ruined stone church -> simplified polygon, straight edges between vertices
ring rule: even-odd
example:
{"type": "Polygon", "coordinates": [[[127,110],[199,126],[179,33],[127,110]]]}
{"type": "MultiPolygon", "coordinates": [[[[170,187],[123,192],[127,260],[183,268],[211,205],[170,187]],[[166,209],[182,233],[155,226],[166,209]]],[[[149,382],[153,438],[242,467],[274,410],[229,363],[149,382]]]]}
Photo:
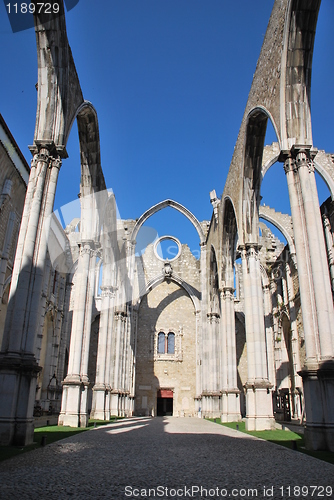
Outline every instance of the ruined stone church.
{"type": "Polygon", "coordinates": [[[211,191],[212,220],[200,221],[181,202],[167,199],[128,220],[117,220],[115,196],[107,191],[100,161],[99,131],[94,106],[84,99],[66,33],[64,9],[61,16],[34,15],[38,58],[38,104],[30,172],[21,154],[9,154],[18,147],[2,119],[0,133],[1,188],[0,337],[0,444],[31,444],[36,409],[59,415],[59,425],[87,426],[89,417],[107,421],[112,416],[220,417],[225,422],[245,419],[247,430],[271,429],[277,420],[304,422],[307,447],[334,450],[334,325],[333,302],[334,278],[333,243],[334,156],[317,150],[312,140],[310,89],[313,50],[320,0],[275,0],[234,151],[224,191],[220,199],[211,191]],[[80,217],[64,228],[52,213],[59,169],[66,156],[66,143],[74,120],[78,126],[81,158],[80,217]],[[168,206],[178,211],[196,227],[200,249],[199,260],[171,233],[147,245],[143,253],[136,252],[136,242],[142,226],[151,216],[168,206]],[[289,192],[291,217],[260,204],[261,183],[268,169],[278,161],[284,169],[289,192]],[[332,195],[320,208],[314,171],[322,175],[332,195]],[[169,239],[177,249],[172,259],[163,259],[158,245],[169,239]],[[277,143],[264,144],[268,119],[277,134],[277,143]],[[266,224],[266,220],[280,229],[288,244],[279,241],[266,224]]]}

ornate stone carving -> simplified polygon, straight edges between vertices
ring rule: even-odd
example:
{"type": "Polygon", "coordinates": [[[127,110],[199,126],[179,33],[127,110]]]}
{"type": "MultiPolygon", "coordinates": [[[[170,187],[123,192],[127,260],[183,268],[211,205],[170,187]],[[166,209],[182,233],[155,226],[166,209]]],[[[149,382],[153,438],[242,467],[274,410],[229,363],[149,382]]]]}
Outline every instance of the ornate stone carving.
{"type": "Polygon", "coordinates": [[[54,167],[58,169],[59,171],[62,165],[62,161],[60,157],[55,157],[57,158],[52,158],[52,162],[51,160],[49,167],[54,167]]]}
{"type": "Polygon", "coordinates": [[[164,263],[163,274],[166,280],[167,279],[171,278],[171,277],[173,273],[173,269],[169,261],[168,260],[164,263]]]}

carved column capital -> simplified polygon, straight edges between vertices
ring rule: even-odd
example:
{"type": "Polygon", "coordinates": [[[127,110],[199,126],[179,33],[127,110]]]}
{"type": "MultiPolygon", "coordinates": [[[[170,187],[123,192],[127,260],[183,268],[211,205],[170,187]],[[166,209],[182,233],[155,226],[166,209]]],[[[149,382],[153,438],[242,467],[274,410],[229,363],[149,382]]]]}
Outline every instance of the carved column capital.
{"type": "Polygon", "coordinates": [[[51,168],[53,167],[58,169],[59,171],[62,165],[62,161],[60,157],[59,156],[57,157],[50,157],[51,163],[50,161],[49,167],[51,168]]]}
{"type": "Polygon", "coordinates": [[[290,172],[295,172],[297,171],[297,167],[296,163],[294,159],[290,157],[289,157],[285,159],[283,167],[284,169],[285,174],[287,174],[290,172]]]}
{"type": "Polygon", "coordinates": [[[50,161],[52,157],[51,157],[49,152],[48,149],[44,148],[39,151],[35,153],[31,161],[31,168],[35,168],[39,162],[43,162],[49,164],[50,161]]]}
{"type": "Polygon", "coordinates": [[[253,243],[251,244],[247,244],[245,245],[246,249],[246,255],[247,259],[248,259],[252,257],[258,260],[259,256],[259,250],[261,249],[261,245],[253,243]]]}
{"type": "Polygon", "coordinates": [[[207,313],[207,318],[209,323],[216,322],[214,323],[218,323],[220,318],[220,316],[217,312],[213,312],[211,311],[207,313]]]}
{"type": "Polygon", "coordinates": [[[115,298],[116,292],[118,288],[113,286],[101,286],[100,288],[102,293],[101,294],[102,297],[106,297],[115,298]]]}
{"type": "Polygon", "coordinates": [[[230,299],[234,299],[234,293],[235,289],[233,287],[229,286],[223,286],[223,287],[219,289],[220,295],[222,300],[230,299]]]}
{"type": "Polygon", "coordinates": [[[124,321],[126,320],[127,315],[124,311],[116,310],[114,313],[115,316],[115,320],[124,321]]]}
{"type": "Polygon", "coordinates": [[[303,167],[307,167],[309,170],[309,172],[314,172],[314,164],[313,160],[317,153],[317,149],[312,149],[312,145],[299,145],[295,144],[291,149],[291,151],[282,151],[280,155],[279,160],[284,162],[284,170],[286,174],[291,171],[296,172],[303,167]]]}
{"type": "Polygon", "coordinates": [[[239,250],[242,258],[246,259],[245,258],[249,259],[250,257],[254,257],[258,260],[258,254],[260,250],[263,246],[257,243],[246,243],[243,245],[239,245],[239,250]]]}
{"type": "Polygon", "coordinates": [[[91,240],[85,240],[87,241],[82,241],[80,247],[80,255],[82,255],[89,254],[91,257],[94,256],[95,252],[96,252],[94,242],[91,240]]]}

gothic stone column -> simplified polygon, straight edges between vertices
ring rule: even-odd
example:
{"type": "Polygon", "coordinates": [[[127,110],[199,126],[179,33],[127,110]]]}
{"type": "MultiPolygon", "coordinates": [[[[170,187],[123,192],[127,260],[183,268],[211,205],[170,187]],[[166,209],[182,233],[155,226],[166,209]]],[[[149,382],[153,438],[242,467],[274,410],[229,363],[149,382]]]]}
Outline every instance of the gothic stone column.
{"type": "Polygon", "coordinates": [[[77,427],[81,424],[88,424],[82,420],[88,420],[83,407],[85,400],[84,393],[86,393],[89,382],[86,375],[87,369],[85,362],[88,358],[86,351],[89,346],[88,330],[91,326],[90,322],[91,314],[91,302],[90,297],[93,286],[90,284],[91,265],[94,243],[91,241],[82,242],[79,256],[77,285],[78,295],[76,299],[74,309],[70,344],[68,373],[63,383],[63,389],[62,404],[59,419],[59,425],[67,425],[73,427],[77,427]]]}
{"type": "Polygon", "coordinates": [[[286,275],[287,291],[288,295],[291,332],[291,352],[293,360],[293,391],[292,396],[293,400],[292,409],[293,418],[300,420],[301,416],[300,398],[302,390],[302,380],[299,374],[301,368],[300,365],[299,344],[296,313],[294,298],[293,282],[292,281],[290,264],[287,261],[285,267],[286,275]]]}
{"type": "Polygon", "coordinates": [[[315,179],[313,163],[313,153],[310,146],[295,146],[291,151],[283,154],[284,168],[287,179],[294,231],[305,341],[306,355],[305,364],[300,373],[303,379],[305,403],[306,421],[305,438],[307,447],[313,449],[329,449],[334,451],[334,316],[333,303],[324,236],[323,232],[315,179]]]}
{"type": "Polygon", "coordinates": [[[271,391],[271,385],[268,379],[264,320],[263,296],[262,291],[260,265],[258,255],[258,245],[250,244],[241,248],[244,289],[246,338],[247,346],[248,379],[245,385],[246,391],[246,430],[260,430],[271,429],[274,424],[271,391]]]}
{"type": "Polygon", "coordinates": [[[93,390],[93,409],[91,417],[95,419],[102,420],[110,419],[106,412],[106,394],[109,380],[107,380],[107,376],[108,340],[108,327],[111,304],[111,300],[114,295],[113,290],[106,286],[102,288],[102,296],[101,315],[99,332],[96,368],[96,381],[93,390]]]}
{"type": "Polygon", "coordinates": [[[206,380],[206,384],[202,396],[203,410],[204,416],[207,416],[211,418],[220,418],[220,402],[219,379],[219,351],[218,346],[219,324],[219,314],[216,312],[211,312],[207,314],[207,336],[205,353],[206,353],[204,369],[205,371],[205,375],[204,380],[206,380]]]}
{"type": "Polygon", "coordinates": [[[114,312],[114,339],[112,345],[112,351],[111,374],[111,385],[110,408],[111,415],[119,416],[119,404],[120,384],[120,377],[121,355],[122,357],[121,348],[121,344],[123,324],[124,312],[120,310],[114,312]]]}
{"type": "Polygon", "coordinates": [[[33,411],[35,396],[37,374],[40,370],[35,357],[35,341],[39,330],[41,310],[41,295],[43,286],[44,270],[47,248],[47,221],[52,212],[58,175],[61,163],[58,153],[52,156],[55,149],[54,144],[40,144],[35,147],[20,231],[16,256],[14,265],[11,289],[3,339],[2,350],[0,354],[0,445],[6,445],[10,444],[25,445],[33,443],[33,411]]]}
{"type": "Polygon", "coordinates": [[[222,316],[224,316],[225,334],[221,340],[226,343],[222,350],[223,357],[225,358],[224,363],[225,366],[222,367],[223,381],[224,385],[221,390],[222,396],[222,409],[221,420],[227,422],[238,421],[241,419],[240,408],[240,400],[239,396],[240,392],[237,386],[237,373],[236,350],[235,327],[234,294],[234,289],[226,285],[221,291],[221,302],[222,316]]]}
{"type": "Polygon", "coordinates": [[[270,383],[274,386],[276,385],[275,367],[274,350],[274,337],[272,325],[272,312],[271,289],[271,284],[265,285],[263,290],[264,296],[264,307],[265,323],[266,341],[267,349],[268,371],[268,378],[270,383]]]}

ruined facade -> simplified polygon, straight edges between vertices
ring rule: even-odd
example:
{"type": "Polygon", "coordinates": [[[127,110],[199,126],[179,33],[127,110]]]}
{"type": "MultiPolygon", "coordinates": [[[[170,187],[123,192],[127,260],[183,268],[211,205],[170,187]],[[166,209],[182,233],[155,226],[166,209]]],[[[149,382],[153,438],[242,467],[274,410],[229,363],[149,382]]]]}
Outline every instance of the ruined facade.
{"type": "Polygon", "coordinates": [[[180,203],[167,199],[152,207],[135,220],[117,221],[115,195],[107,192],[100,162],[99,134],[95,109],[83,97],[67,39],[64,14],[46,23],[42,15],[35,19],[39,70],[38,105],[32,163],[13,272],[11,289],[0,357],[0,443],[31,443],[35,400],[44,411],[58,412],[60,425],[87,426],[89,416],[106,421],[113,415],[159,415],[219,417],[225,422],[245,418],[248,430],[271,429],[276,419],[304,421],[307,446],[314,449],[334,449],[333,226],[333,205],[330,198],[320,209],[313,170],[317,170],[325,180],[333,197],[334,170],[333,157],[313,147],[309,101],[313,45],[320,0],[275,0],[222,197],[218,199],[214,190],[210,194],[213,211],[211,221],[200,221],[180,203]],[[167,206],[176,209],[191,221],[199,235],[200,255],[197,260],[186,245],[167,234],[177,250],[171,260],[160,257],[157,241],[147,245],[144,252],[136,252],[136,242],[145,221],[167,206]],[[52,212],[58,172],[66,153],[66,142],[75,117],[78,125],[82,171],[80,191],[81,216],[63,230],[52,212]],[[274,162],[281,162],[286,174],[291,207],[291,217],[260,205],[261,181],[274,162]],[[264,146],[268,118],[273,124],[278,143],[264,146]],[[286,245],[275,238],[264,221],[274,224],[285,236],[286,245]],[[63,67],[53,66],[56,48],[63,67]]]}

